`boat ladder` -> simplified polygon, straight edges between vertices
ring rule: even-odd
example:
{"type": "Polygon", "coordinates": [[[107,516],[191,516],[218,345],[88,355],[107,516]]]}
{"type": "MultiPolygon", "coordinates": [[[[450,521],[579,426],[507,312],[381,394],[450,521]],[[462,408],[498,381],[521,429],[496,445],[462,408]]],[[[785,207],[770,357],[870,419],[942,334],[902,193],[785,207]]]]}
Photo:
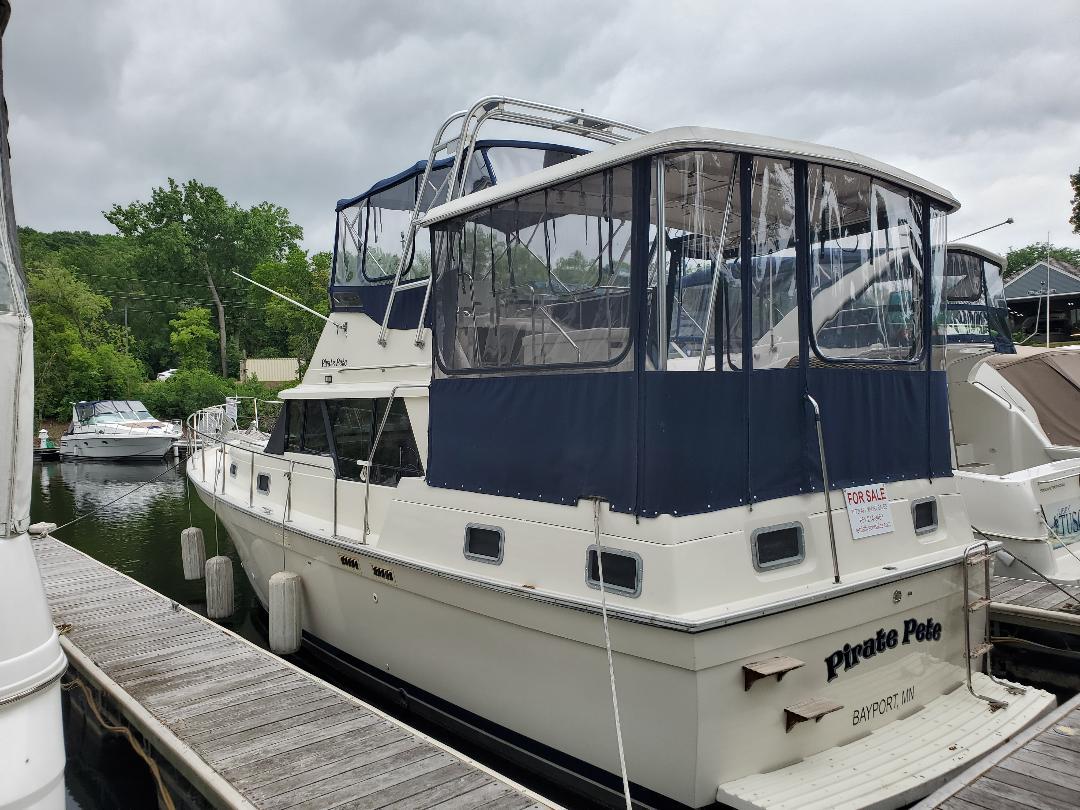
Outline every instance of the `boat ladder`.
{"type": "Polygon", "coordinates": [[[993,711],[1007,707],[1008,702],[979,694],[974,690],[972,660],[983,657],[983,671],[996,683],[1004,687],[1011,694],[1024,694],[1024,688],[993,678],[989,655],[993,649],[990,620],[991,590],[991,574],[990,567],[995,555],[986,540],[970,544],[965,550],[963,560],[963,586],[966,678],[967,688],[971,695],[987,702],[993,711]],[[971,569],[981,566],[983,590],[972,599],[971,569]],[[982,619],[979,623],[982,639],[973,645],[972,623],[974,615],[982,612],[982,619]]]}
{"type": "Polygon", "coordinates": [[[419,222],[431,208],[464,196],[468,166],[472,160],[480,129],[486,122],[495,121],[567,133],[612,145],[649,132],[634,126],[569,109],[510,97],[490,96],[479,100],[469,109],[454,113],[439,128],[432,144],[404,243],[404,253],[396,271],[377,340],[380,346],[386,347],[391,312],[398,293],[412,288],[425,287],[425,294],[416,330],[415,345],[424,347],[424,324],[431,295],[432,273],[425,279],[402,280],[402,274],[411,266],[419,222]],[[431,172],[438,155],[444,151],[454,156],[444,183],[437,189],[431,181],[431,172]],[[460,121],[460,132],[449,134],[452,126],[460,121]]]}

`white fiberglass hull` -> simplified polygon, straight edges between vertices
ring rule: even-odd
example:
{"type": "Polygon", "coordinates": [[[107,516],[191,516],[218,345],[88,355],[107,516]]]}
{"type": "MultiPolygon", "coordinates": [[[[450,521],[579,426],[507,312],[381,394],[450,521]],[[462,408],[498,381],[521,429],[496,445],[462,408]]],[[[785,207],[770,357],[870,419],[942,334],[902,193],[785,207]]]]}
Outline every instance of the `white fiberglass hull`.
{"type": "Polygon", "coordinates": [[[60,454],[65,457],[78,458],[107,459],[160,458],[170,451],[176,438],[172,435],[148,436],[131,436],[87,433],[87,434],[76,433],[62,436],[60,444],[60,454]]]}
{"type": "MultiPolygon", "coordinates": [[[[867,774],[876,789],[847,796],[834,806],[898,806],[933,790],[944,778],[1038,716],[1052,704],[1052,696],[1036,692],[1015,709],[989,715],[988,706],[965,692],[963,627],[947,619],[961,616],[961,566],[954,559],[837,596],[694,633],[647,622],[613,621],[611,630],[627,768],[631,781],[659,795],[698,808],[717,801],[718,788],[750,775],[781,770],[814,754],[862,739],[873,730],[885,741],[891,721],[912,716],[943,695],[952,697],[954,710],[989,723],[970,736],[958,734],[942,745],[937,765],[923,769],[915,782],[889,782],[889,774],[867,774]],[[743,664],[784,655],[806,663],[781,681],[768,677],[745,689],[743,664]],[[785,728],[785,708],[819,697],[842,706],[819,720],[785,728]],[[871,656],[848,667],[844,649],[872,646],[871,656]]],[[[265,607],[270,576],[284,567],[303,576],[305,632],[378,671],[496,725],[612,775],[619,772],[602,625],[597,613],[541,597],[532,599],[389,558],[364,545],[288,528],[282,549],[282,523],[219,494],[216,507],[238,550],[249,580],[265,607]]],[[[193,471],[197,491],[208,502],[208,488],[193,471]]]]}
{"type": "Polygon", "coordinates": [[[63,774],[65,761],[59,679],[67,666],[47,605],[29,538],[25,535],[0,541],[0,645],[0,810],[59,810],[65,806],[63,774]]]}
{"type": "Polygon", "coordinates": [[[1043,577],[1062,584],[1080,585],[1080,459],[1065,459],[1003,475],[956,471],[955,476],[957,485],[967,504],[973,526],[989,538],[1001,542],[1006,553],[999,553],[995,565],[995,573],[1002,576],[1043,581],[1043,577]]]}

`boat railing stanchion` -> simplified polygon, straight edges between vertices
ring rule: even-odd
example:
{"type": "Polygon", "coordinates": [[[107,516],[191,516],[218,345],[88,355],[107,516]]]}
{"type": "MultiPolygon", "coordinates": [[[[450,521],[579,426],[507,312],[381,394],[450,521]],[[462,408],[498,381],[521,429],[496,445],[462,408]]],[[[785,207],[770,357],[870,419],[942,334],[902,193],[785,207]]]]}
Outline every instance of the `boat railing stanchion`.
{"type": "Polygon", "coordinates": [[[829,532],[830,546],[834,577],[834,582],[838,585],[841,581],[839,570],[834,523],[831,504],[830,485],[827,469],[827,463],[819,403],[808,392],[804,396],[813,409],[818,443],[820,464],[822,475],[828,528],[829,532]]]}
{"type": "Polygon", "coordinates": [[[338,535],[338,477],[335,469],[333,472],[333,519],[332,536],[336,538],[338,535]]]}
{"type": "Polygon", "coordinates": [[[292,483],[295,466],[295,462],[290,460],[287,476],[288,480],[286,497],[285,514],[284,520],[287,522],[291,522],[291,495],[292,483]]]}
{"type": "Polygon", "coordinates": [[[249,508],[253,508],[254,477],[255,451],[251,449],[251,459],[249,467],[249,508]]]}

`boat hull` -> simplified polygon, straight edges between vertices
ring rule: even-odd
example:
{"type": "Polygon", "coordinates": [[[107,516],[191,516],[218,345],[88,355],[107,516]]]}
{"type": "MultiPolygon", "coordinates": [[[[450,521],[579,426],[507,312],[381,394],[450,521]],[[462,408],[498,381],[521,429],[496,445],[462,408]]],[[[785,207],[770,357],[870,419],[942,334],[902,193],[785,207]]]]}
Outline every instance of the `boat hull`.
{"type": "Polygon", "coordinates": [[[72,434],[61,437],[60,454],[65,458],[118,459],[147,458],[160,458],[170,451],[176,438],[170,435],[156,436],[123,436],[88,434],[72,434]]]}
{"type": "MultiPolygon", "coordinates": [[[[612,621],[611,634],[627,767],[631,781],[666,799],[697,808],[714,803],[720,783],[777,768],[862,737],[922,708],[938,696],[963,688],[964,629],[941,619],[962,616],[961,567],[956,562],[787,610],[694,632],[638,621],[612,621]],[[743,665],[781,654],[805,663],[782,681],[770,676],[746,690],[743,665]],[[820,697],[843,707],[817,721],[786,729],[784,708],[820,697]],[[873,639],[882,652],[846,667],[843,648],[873,639]],[[924,637],[942,623],[935,640],[916,641],[916,626],[924,637]],[[890,631],[897,631],[892,648],[887,643],[890,631]]],[[[269,577],[284,567],[303,576],[303,630],[325,650],[341,650],[370,672],[377,671],[495,729],[505,730],[541,751],[551,751],[612,777],[620,771],[601,618],[594,611],[483,586],[402,561],[400,565],[359,544],[311,535],[219,497],[216,507],[240,554],[246,574],[261,602],[267,605],[269,577]]],[[[874,798],[880,806],[891,804],[886,790],[874,798]]],[[[203,486],[196,487],[204,501],[211,497],[203,486]]]]}

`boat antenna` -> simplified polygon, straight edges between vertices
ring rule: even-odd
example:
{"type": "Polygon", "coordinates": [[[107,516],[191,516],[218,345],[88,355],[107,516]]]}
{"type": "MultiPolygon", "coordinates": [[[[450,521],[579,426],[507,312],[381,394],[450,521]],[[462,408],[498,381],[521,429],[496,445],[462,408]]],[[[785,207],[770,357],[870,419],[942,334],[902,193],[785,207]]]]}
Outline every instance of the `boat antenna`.
{"type": "Polygon", "coordinates": [[[262,289],[295,306],[333,325],[339,331],[347,331],[347,323],[338,323],[333,321],[328,317],[286,295],[256,281],[234,270],[233,274],[257,287],[262,289]]]}
{"type": "Polygon", "coordinates": [[[1014,223],[1014,219],[1010,217],[1001,222],[975,231],[966,235],[949,240],[949,244],[956,242],[961,241],[970,237],[987,231],[1004,225],[1010,225],[1014,223]]]}

